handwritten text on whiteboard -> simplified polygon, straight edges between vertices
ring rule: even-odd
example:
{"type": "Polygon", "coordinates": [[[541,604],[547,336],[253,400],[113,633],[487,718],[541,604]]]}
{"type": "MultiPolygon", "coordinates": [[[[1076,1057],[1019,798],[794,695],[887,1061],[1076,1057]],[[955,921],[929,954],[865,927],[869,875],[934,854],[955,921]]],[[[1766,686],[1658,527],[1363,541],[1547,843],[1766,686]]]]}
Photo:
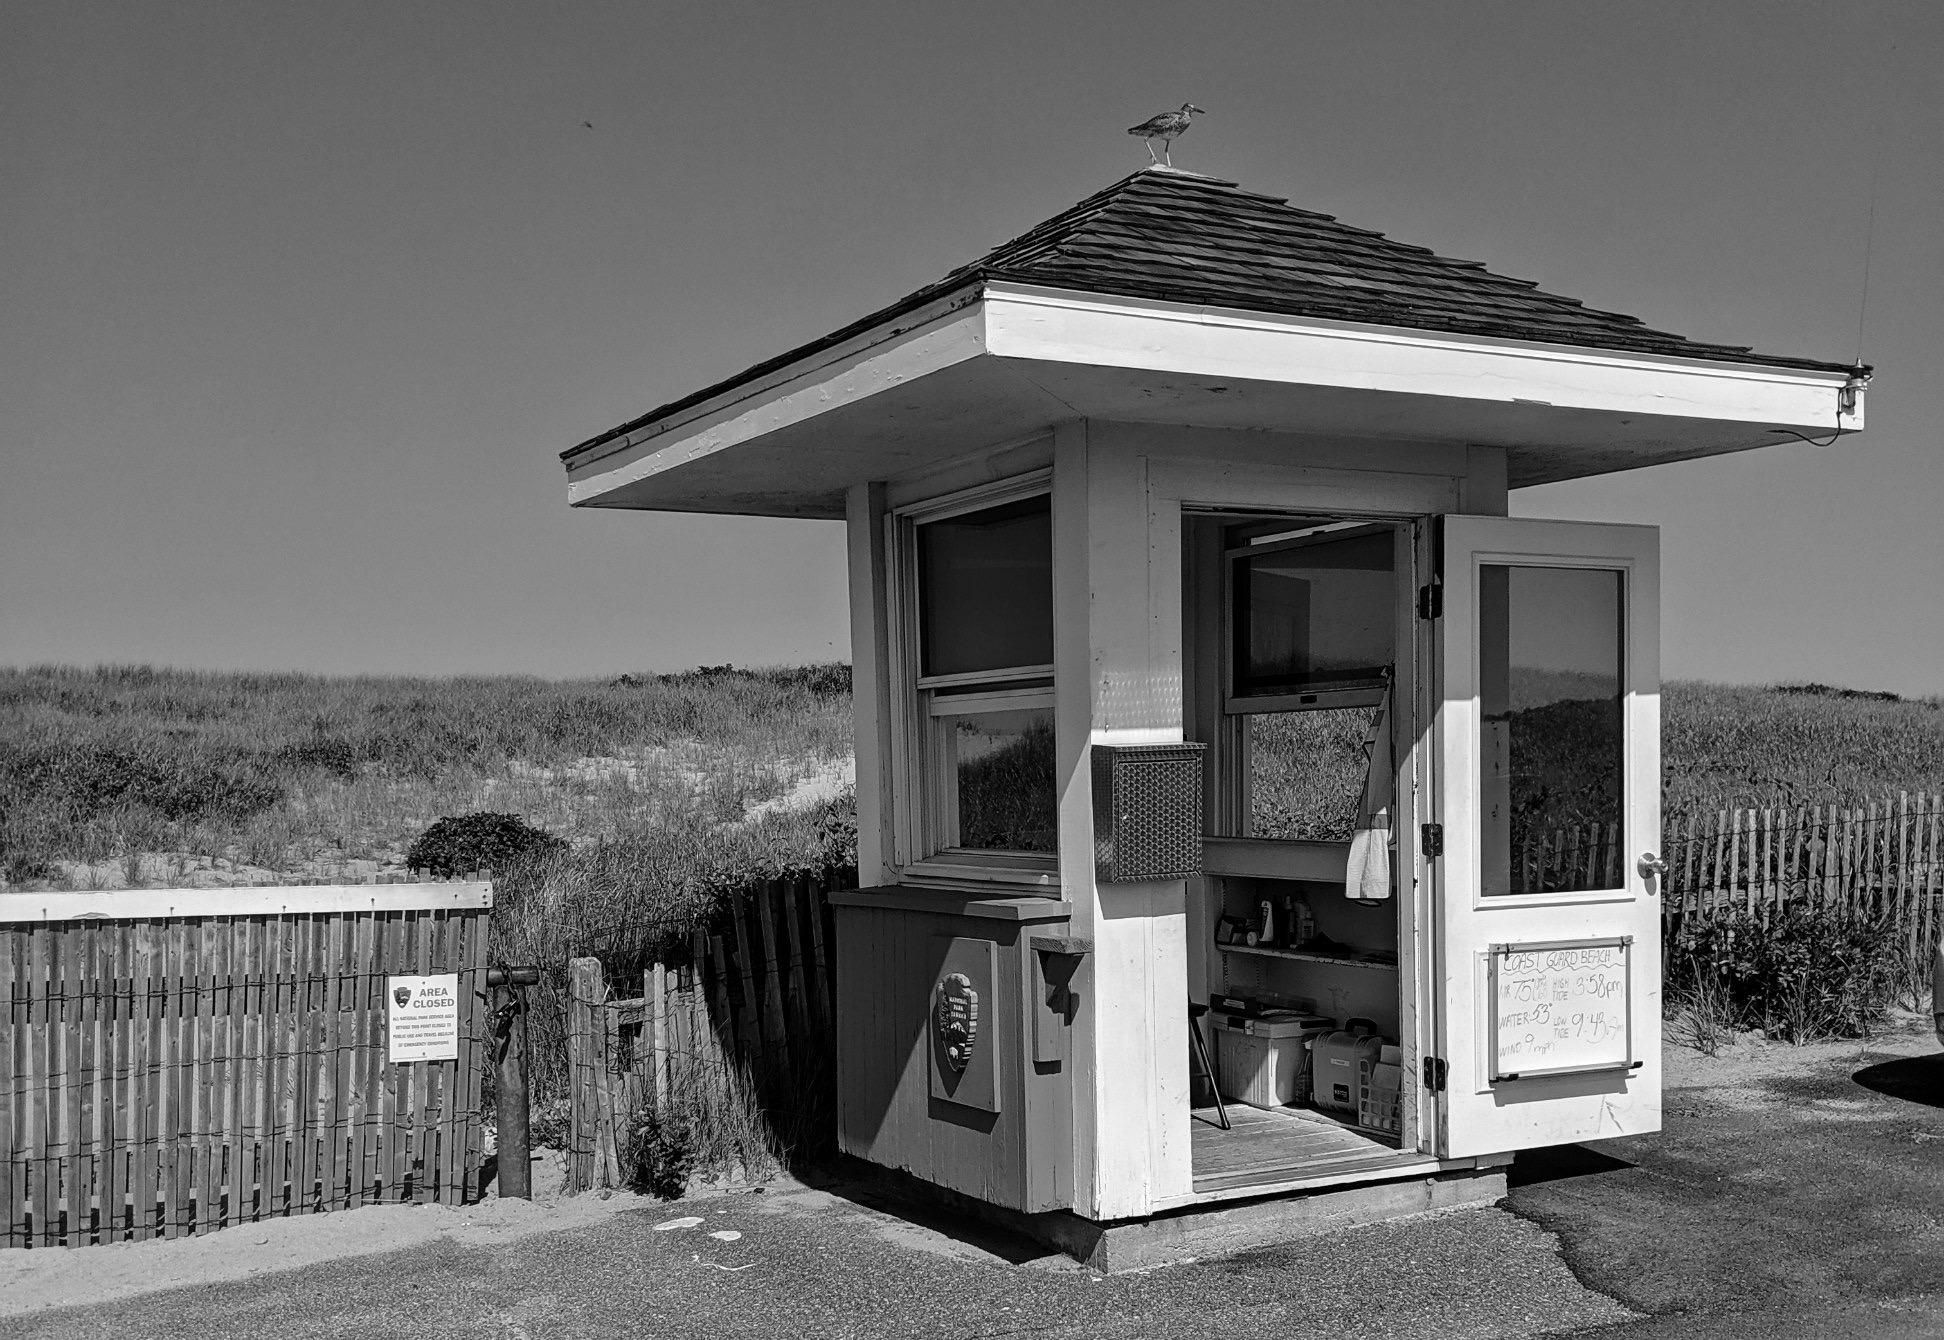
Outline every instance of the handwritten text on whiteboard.
{"type": "Polygon", "coordinates": [[[1496,1057],[1494,1076],[1509,1076],[1570,1069],[1623,1068],[1631,1063],[1629,1031],[1629,947],[1626,943],[1603,942],[1580,945],[1511,945],[1494,951],[1496,1057]]]}

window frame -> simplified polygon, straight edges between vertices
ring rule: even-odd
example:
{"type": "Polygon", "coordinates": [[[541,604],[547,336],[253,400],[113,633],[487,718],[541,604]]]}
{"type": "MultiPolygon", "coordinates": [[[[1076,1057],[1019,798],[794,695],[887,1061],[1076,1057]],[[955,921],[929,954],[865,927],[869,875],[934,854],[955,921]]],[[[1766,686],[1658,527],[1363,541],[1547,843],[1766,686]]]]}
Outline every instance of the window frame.
{"type": "Polygon", "coordinates": [[[886,628],[892,703],[892,767],[893,867],[903,881],[949,885],[1017,885],[1024,891],[1059,885],[1058,855],[956,847],[942,840],[957,833],[956,772],[946,767],[941,735],[955,717],[983,711],[1055,707],[1053,663],[935,676],[921,675],[918,532],[924,524],[1052,493],[1052,470],[1041,470],[894,508],[886,514],[889,592],[886,628]]]}
{"type": "MultiPolygon", "coordinates": [[[[1352,537],[1388,531],[1393,542],[1392,585],[1400,610],[1407,604],[1415,573],[1415,517],[1305,513],[1286,517],[1287,524],[1310,523],[1313,532],[1284,538],[1224,543],[1220,550],[1221,647],[1215,668],[1220,683],[1215,748],[1211,750],[1213,773],[1212,835],[1222,839],[1285,848],[1331,844],[1309,839],[1258,836],[1254,831],[1253,746],[1248,725],[1253,716],[1379,706],[1394,686],[1394,677],[1337,680],[1291,691],[1243,693],[1236,691],[1238,636],[1241,627],[1236,570],[1237,561],[1352,537]]],[[[1411,654],[1393,627],[1392,672],[1404,656],[1411,654]]],[[[1393,716],[1401,705],[1393,698],[1393,716]]]]}

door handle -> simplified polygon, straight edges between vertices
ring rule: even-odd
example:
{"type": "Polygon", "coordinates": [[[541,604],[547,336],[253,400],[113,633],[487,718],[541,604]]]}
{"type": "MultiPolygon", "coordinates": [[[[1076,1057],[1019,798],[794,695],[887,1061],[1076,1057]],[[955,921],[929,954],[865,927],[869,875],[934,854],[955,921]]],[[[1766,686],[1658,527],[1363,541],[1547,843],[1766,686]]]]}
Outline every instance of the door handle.
{"type": "MultiPolygon", "coordinates": [[[[1637,863],[1637,870],[1643,879],[1664,881],[1668,870],[1666,862],[1653,852],[1643,853],[1637,863]]],[[[1655,890],[1651,883],[1649,889],[1650,894],[1655,890]]]]}

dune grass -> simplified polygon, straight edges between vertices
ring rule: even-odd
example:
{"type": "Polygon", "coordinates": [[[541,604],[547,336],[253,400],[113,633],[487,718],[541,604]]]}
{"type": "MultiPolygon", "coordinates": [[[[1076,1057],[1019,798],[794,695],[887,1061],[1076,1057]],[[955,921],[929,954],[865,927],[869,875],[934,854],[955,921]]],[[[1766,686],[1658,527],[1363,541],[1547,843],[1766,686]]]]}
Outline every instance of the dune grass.
{"type": "Polygon", "coordinates": [[[660,824],[715,826],[743,819],[750,807],[783,794],[796,780],[850,754],[848,669],[840,665],[757,671],[718,668],[611,682],[496,678],[407,679],[225,674],[132,667],[0,669],[0,876],[13,884],[59,882],[78,863],[124,862],[135,875],[172,883],[210,865],[316,875],[395,867],[412,839],[439,817],[484,809],[514,813],[575,843],[619,839],[660,824]],[[158,853],[176,866],[152,871],[158,853]]]}
{"type": "Polygon", "coordinates": [[[1812,685],[1761,687],[1678,681],[1667,685],[1663,701],[1663,809],[1667,813],[1804,804],[1865,805],[1902,791],[1944,791],[1944,699],[1913,699],[1812,685]]]}
{"type": "MultiPolygon", "coordinates": [[[[473,677],[439,679],[212,673],[133,666],[0,668],[0,878],[13,886],[201,882],[276,874],[327,877],[398,868],[412,839],[440,817],[484,810],[512,813],[581,847],[652,842],[684,846],[681,865],[733,869],[753,859],[771,868],[812,862],[821,850],[809,825],[757,812],[814,771],[847,761],[851,749],[847,667],[825,665],[753,671],[720,667],[607,682],[473,677]]],[[[1867,803],[1902,790],[1944,790],[1944,704],[1813,686],[1770,688],[1670,682],[1663,695],[1664,810],[1670,815],[1740,806],[1867,803]]],[[[1321,790],[1290,812],[1311,815],[1319,831],[1296,833],[1280,810],[1258,818],[1281,836],[1321,836],[1344,827],[1362,774],[1361,721],[1309,714],[1258,722],[1259,761],[1268,791],[1321,790]]]]}

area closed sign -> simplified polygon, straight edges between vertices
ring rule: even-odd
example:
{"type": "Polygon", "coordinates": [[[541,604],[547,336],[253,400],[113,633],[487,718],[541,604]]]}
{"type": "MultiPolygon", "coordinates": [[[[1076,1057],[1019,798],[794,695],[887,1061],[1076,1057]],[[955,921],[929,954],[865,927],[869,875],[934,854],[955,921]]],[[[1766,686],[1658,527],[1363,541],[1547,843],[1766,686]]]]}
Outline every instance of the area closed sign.
{"type": "Polygon", "coordinates": [[[458,1057],[459,1009],[457,974],[389,977],[388,1055],[391,1063],[452,1060],[458,1057]]]}

